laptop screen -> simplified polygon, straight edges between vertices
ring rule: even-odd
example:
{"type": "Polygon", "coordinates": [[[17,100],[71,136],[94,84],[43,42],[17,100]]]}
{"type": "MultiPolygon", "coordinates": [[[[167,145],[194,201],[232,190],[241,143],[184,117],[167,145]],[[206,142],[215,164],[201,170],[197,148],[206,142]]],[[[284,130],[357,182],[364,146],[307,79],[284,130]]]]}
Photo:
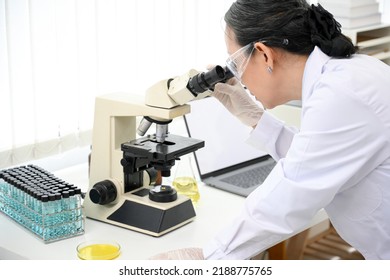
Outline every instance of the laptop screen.
{"type": "Polygon", "coordinates": [[[190,102],[191,108],[191,113],[185,115],[186,126],[190,137],[203,140],[205,141],[205,147],[200,149],[195,152],[195,156],[201,178],[204,178],[213,173],[226,169],[232,169],[237,168],[256,160],[261,160],[267,153],[254,148],[245,142],[247,140],[252,129],[243,124],[234,116],[214,97],[209,97],[196,101],[190,102]]]}

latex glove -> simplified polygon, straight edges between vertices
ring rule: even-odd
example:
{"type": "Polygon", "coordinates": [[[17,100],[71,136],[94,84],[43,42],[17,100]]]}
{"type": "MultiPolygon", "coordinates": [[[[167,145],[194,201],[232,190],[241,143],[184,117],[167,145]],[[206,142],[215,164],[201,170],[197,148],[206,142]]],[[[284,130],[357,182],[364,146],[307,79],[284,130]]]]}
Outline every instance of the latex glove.
{"type": "Polygon", "coordinates": [[[203,252],[201,248],[182,248],[184,249],[179,249],[166,252],[153,256],[148,260],[204,260],[203,252]]]}
{"type": "Polygon", "coordinates": [[[216,98],[226,107],[228,111],[238,118],[241,122],[247,125],[252,127],[256,126],[262,115],[263,110],[248,93],[242,86],[240,82],[235,78],[233,78],[225,83],[217,83],[212,94],[216,98]]]}

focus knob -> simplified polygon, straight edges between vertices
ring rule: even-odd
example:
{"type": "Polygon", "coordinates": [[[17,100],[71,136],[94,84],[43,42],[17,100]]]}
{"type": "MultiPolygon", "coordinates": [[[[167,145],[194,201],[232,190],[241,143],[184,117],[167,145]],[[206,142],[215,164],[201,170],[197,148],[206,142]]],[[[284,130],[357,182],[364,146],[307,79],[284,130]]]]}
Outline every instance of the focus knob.
{"type": "Polygon", "coordinates": [[[92,188],[89,193],[89,197],[92,202],[96,204],[104,205],[108,204],[112,202],[116,199],[117,195],[117,190],[115,185],[112,181],[108,180],[104,180],[95,184],[92,188]]]}
{"type": "Polygon", "coordinates": [[[122,158],[120,162],[123,167],[126,167],[131,165],[131,164],[126,158],[122,158]]]}

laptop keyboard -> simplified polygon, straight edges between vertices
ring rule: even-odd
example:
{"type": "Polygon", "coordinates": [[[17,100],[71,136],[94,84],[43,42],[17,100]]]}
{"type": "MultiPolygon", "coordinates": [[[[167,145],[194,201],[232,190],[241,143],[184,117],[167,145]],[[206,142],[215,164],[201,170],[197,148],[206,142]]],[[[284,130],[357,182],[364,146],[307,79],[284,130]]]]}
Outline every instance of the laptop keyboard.
{"type": "Polygon", "coordinates": [[[271,163],[273,164],[269,164],[257,167],[253,169],[227,177],[221,180],[221,181],[237,186],[244,188],[249,188],[251,187],[260,185],[266,178],[276,164],[277,163],[271,163]]]}

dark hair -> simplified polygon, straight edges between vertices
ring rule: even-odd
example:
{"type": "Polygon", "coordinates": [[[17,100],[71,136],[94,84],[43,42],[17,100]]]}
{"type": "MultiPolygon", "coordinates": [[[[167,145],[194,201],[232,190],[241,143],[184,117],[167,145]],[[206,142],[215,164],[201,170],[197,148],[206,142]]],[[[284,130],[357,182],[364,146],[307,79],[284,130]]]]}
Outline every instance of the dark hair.
{"type": "Polygon", "coordinates": [[[227,25],[235,34],[235,39],[239,45],[244,46],[252,42],[263,40],[267,46],[281,48],[287,51],[298,54],[310,54],[316,45],[329,56],[342,58],[349,57],[356,52],[356,48],[352,43],[350,39],[341,33],[340,25],[329,12],[323,9],[321,5],[310,5],[304,0],[236,0],[226,13],[224,18],[227,25]]]}

